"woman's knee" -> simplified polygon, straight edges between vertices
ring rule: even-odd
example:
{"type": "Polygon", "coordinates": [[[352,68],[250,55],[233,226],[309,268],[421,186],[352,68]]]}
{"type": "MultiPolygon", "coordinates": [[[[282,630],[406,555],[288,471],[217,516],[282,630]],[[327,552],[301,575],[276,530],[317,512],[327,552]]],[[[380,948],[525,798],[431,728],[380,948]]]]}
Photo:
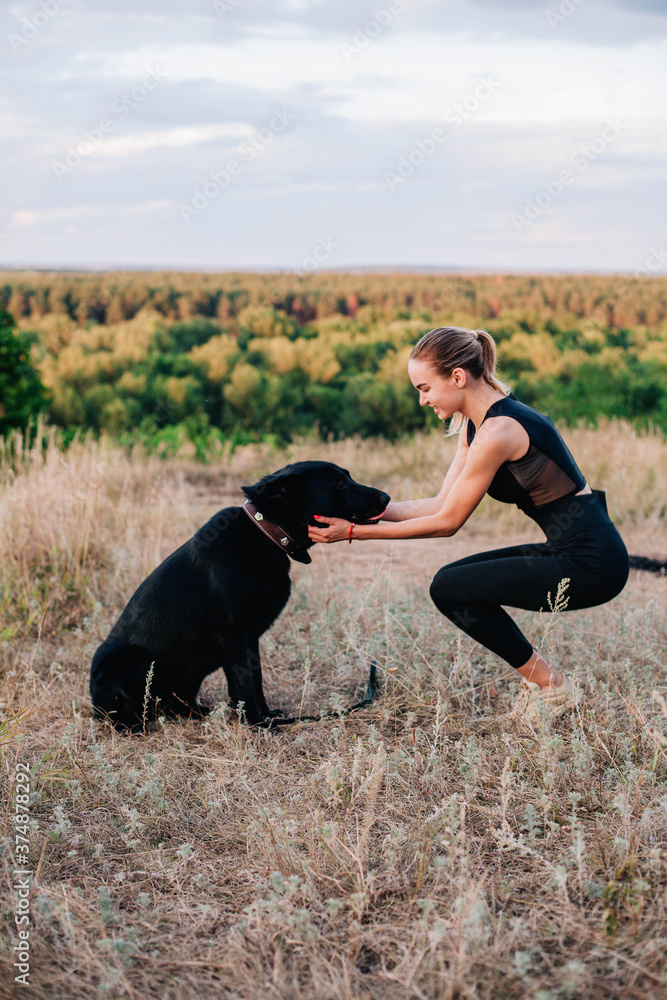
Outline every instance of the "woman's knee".
{"type": "Polygon", "coordinates": [[[457,603],[456,598],[456,591],[453,585],[452,576],[454,575],[449,571],[447,565],[437,572],[432,581],[429,590],[430,596],[434,604],[439,608],[457,603]]]}

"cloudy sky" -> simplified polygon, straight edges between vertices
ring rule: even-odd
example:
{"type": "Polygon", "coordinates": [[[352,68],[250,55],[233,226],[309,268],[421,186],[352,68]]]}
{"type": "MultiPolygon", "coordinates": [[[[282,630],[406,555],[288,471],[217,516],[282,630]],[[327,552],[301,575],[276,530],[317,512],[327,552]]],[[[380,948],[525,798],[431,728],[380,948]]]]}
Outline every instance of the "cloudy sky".
{"type": "Polygon", "coordinates": [[[5,0],[0,17],[0,154],[3,176],[0,216],[0,265],[300,269],[373,265],[411,265],[511,270],[551,269],[667,273],[667,0],[375,0],[5,0]]]}

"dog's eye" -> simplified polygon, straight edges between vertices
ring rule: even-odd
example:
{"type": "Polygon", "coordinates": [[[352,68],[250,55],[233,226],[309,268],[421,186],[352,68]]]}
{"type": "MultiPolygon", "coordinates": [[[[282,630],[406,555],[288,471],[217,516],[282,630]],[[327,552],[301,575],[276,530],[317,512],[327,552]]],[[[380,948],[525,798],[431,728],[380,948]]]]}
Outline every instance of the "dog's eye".
{"type": "Polygon", "coordinates": [[[337,483],[335,488],[338,489],[346,489],[347,487],[347,482],[346,480],[342,480],[337,483]]]}

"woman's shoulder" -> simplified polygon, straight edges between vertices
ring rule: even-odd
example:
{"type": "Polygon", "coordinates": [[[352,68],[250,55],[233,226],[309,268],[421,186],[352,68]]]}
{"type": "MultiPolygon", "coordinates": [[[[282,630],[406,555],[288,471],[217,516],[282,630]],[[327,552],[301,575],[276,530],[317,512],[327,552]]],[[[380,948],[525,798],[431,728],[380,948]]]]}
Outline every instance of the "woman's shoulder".
{"type": "Polygon", "coordinates": [[[516,398],[515,394],[511,393],[503,399],[500,400],[492,407],[493,413],[488,415],[499,416],[510,416],[522,422],[527,421],[544,425],[545,423],[553,426],[553,421],[548,415],[537,409],[516,398]]]}
{"type": "Polygon", "coordinates": [[[495,412],[492,419],[483,421],[470,443],[471,451],[485,463],[493,463],[496,468],[508,461],[515,461],[524,455],[531,445],[531,438],[522,421],[517,420],[514,413],[495,412]]]}
{"type": "Polygon", "coordinates": [[[490,406],[481,423],[479,428],[475,427],[474,423],[468,418],[464,429],[468,445],[470,445],[477,435],[484,428],[494,428],[498,429],[509,427],[509,422],[502,420],[498,423],[498,418],[507,417],[518,419],[521,423],[521,416],[525,411],[538,413],[519,401],[513,393],[509,392],[506,396],[498,400],[490,406]]]}
{"type": "Polygon", "coordinates": [[[493,415],[493,419],[485,420],[475,435],[475,441],[488,447],[497,447],[501,441],[514,447],[519,444],[525,444],[527,433],[528,433],[523,421],[518,419],[514,412],[498,412],[493,415]]]}

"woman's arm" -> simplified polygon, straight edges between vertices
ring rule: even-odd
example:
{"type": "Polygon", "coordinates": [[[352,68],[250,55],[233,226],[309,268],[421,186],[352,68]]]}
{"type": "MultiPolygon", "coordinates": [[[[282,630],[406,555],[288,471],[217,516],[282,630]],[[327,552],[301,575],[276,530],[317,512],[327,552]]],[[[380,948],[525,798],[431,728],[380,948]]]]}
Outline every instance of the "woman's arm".
{"type": "MultiPolygon", "coordinates": [[[[489,422],[480,430],[468,451],[463,469],[448,490],[444,501],[436,513],[414,517],[396,522],[379,522],[371,524],[353,524],[352,538],[356,540],[441,537],[455,534],[475,509],[486,492],[498,468],[517,451],[517,433],[508,426],[517,422],[498,418],[489,422]]],[[[339,541],[349,537],[350,522],[343,519],[323,516],[323,527],[309,527],[309,538],[316,542],[330,542],[339,541]]]]}
{"type": "Polygon", "coordinates": [[[389,521],[393,522],[407,520],[438,513],[441,509],[448,494],[464,467],[469,449],[467,442],[466,423],[459,434],[456,452],[447,472],[440,490],[436,497],[399,502],[390,502],[382,516],[382,521],[389,521]]]}

